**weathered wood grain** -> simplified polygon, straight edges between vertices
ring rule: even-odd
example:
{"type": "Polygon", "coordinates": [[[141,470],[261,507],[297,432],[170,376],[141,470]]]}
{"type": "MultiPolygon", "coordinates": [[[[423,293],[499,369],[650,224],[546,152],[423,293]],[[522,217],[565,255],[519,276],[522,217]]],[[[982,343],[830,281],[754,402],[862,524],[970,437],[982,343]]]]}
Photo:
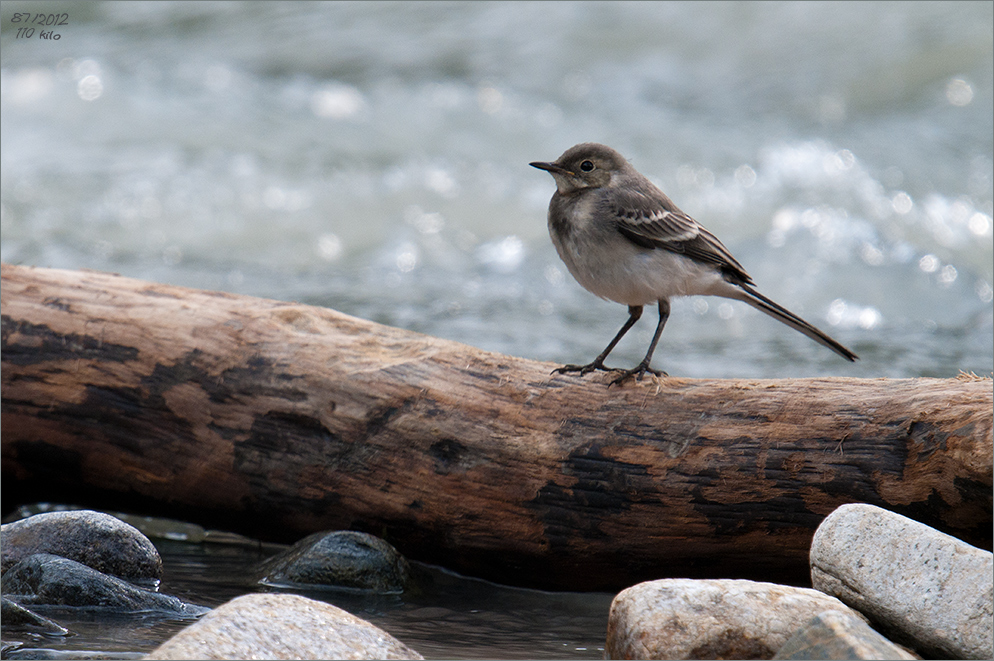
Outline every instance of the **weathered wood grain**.
{"type": "Polygon", "coordinates": [[[990,379],[877,379],[705,380],[667,378],[606,388],[609,375],[549,376],[554,365],[501,355],[305,305],[168,286],[103,273],[2,266],[2,463],[4,508],[39,499],[157,512],[270,539],[292,541],[318,529],[352,528],[382,535],[410,557],[506,582],[564,589],[615,589],[643,579],[680,576],[741,577],[805,583],[809,542],[818,523],[840,503],[865,502],[889,508],[989,549],[992,531],[992,384],[990,379]]]}

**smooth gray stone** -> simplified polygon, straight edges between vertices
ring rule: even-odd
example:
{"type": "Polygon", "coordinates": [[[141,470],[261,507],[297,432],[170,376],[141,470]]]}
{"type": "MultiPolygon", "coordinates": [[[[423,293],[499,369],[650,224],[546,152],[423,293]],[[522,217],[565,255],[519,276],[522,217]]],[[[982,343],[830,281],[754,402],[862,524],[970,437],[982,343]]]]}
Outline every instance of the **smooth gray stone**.
{"type": "Polygon", "coordinates": [[[2,613],[0,613],[4,630],[31,631],[53,635],[66,635],[68,630],[51,620],[37,614],[6,598],[2,598],[2,613]]]}
{"type": "Polygon", "coordinates": [[[198,616],[210,610],[203,607],[188,604],[175,597],[154,592],[135,586],[121,579],[104,574],[78,562],[50,554],[35,554],[21,561],[9,569],[3,577],[2,586],[3,595],[22,605],[63,606],[107,610],[119,612],[157,612],[184,617],[198,616]]]}
{"type": "Polygon", "coordinates": [[[134,527],[110,515],[88,510],[43,513],[0,526],[0,571],[4,572],[24,558],[39,553],[48,553],[77,561],[98,571],[132,581],[158,582],[162,574],[162,563],[158,552],[150,540],[134,527]]]}
{"type": "Polygon", "coordinates": [[[221,606],[173,636],[150,654],[148,659],[422,659],[422,656],[377,627],[332,605],[296,595],[259,593],[241,596],[221,606]]]}
{"type": "Polygon", "coordinates": [[[773,659],[810,660],[822,659],[831,661],[854,660],[884,660],[895,659],[910,660],[920,658],[905,651],[875,631],[859,618],[837,611],[826,611],[814,617],[782,646],[773,659]]]}
{"type": "Polygon", "coordinates": [[[390,594],[403,592],[408,581],[410,569],[406,559],[392,546],[380,538],[365,533],[349,531],[315,533],[301,540],[289,549],[264,562],[261,568],[262,583],[279,586],[292,585],[333,587],[390,594]]]}
{"type": "Polygon", "coordinates": [[[994,560],[991,554],[908,518],[871,505],[849,504],[838,508],[824,520],[815,533],[810,552],[811,577],[814,587],[841,600],[865,614],[893,639],[926,655],[941,658],[990,659],[994,657],[994,560]]]}

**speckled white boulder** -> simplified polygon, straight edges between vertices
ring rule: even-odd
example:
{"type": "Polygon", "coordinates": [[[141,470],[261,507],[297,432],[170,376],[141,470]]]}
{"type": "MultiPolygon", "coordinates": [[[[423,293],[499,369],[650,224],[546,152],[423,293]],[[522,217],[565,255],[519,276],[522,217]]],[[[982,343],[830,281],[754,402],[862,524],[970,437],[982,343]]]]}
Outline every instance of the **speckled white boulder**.
{"type": "Polygon", "coordinates": [[[175,635],[146,657],[150,659],[423,659],[421,655],[407,647],[379,628],[332,605],[291,594],[250,594],[233,599],[175,635]]]}
{"type": "Polygon", "coordinates": [[[813,587],[835,596],[868,616],[886,630],[892,638],[927,654],[943,658],[994,659],[992,628],[994,621],[994,564],[991,553],[974,547],[923,524],[871,505],[851,504],[838,508],[822,522],[815,534],[809,554],[813,587]]]}
{"type": "Polygon", "coordinates": [[[612,602],[607,633],[607,652],[612,659],[734,659],[771,658],[790,637],[813,617],[824,611],[836,610],[856,615],[839,600],[814,590],[745,580],[711,580],[665,579],[638,584],[619,593],[612,602]]]}

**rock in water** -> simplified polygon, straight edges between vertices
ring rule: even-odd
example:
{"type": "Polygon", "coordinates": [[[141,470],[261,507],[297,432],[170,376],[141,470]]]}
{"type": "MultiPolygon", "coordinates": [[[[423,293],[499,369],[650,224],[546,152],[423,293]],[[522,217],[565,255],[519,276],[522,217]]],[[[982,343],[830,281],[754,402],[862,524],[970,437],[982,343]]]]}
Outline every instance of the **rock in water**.
{"type": "Polygon", "coordinates": [[[37,614],[6,598],[2,598],[2,621],[4,630],[23,630],[52,635],[65,635],[69,632],[65,628],[53,621],[37,614]]]}
{"type": "Polygon", "coordinates": [[[409,576],[409,567],[405,558],[392,546],[380,538],[364,533],[352,531],[317,532],[297,542],[294,546],[263,563],[263,583],[274,585],[289,585],[333,587],[368,591],[387,594],[403,592],[409,576]]]}
{"type": "Polygon", "coordinates": [[[20,604],[75,607],[126,612],[155,612],[182,617],[192,617],[201,615],[210,609],[185,603],[178,598],[143,589],[118,578],[104,574],[78,562],[49,554],[36,554],[22,560],[7,571],[3,576],[2,589],[3,595],[20,604]]]}
{"type": "Polygon", "coordinates": [[[151,653],[147,659],[419,659],[423,657],[377,627],[330,604],[290,594],[251,594],[239,597],[217,608],[199,621],[182,630],[151,653]]]}
{"type": "Polygon", "coordinates": [[[0,526],[0,558],[0,571],[4,572],[24,558],[37,553],[48,553],[77,561],[98,571],[130,581],[159,581],[162,573],[162,563],[158,552],[150,540],[134,527],[108,514],[87,510],[42,513],[0,526]]]}

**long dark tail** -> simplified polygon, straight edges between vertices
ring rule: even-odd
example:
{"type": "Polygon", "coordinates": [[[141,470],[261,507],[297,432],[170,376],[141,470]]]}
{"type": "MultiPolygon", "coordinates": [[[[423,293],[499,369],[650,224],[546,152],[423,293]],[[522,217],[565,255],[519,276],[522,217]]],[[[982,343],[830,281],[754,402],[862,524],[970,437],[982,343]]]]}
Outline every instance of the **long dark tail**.
{"type": "Polygon", "coordinates": [[[734,283],[743,290],[744,294],[740,299],[754,307],[798,331],[850,361],[855,361],[858,356],[835,340],[785,308],[760,293],[747,284],[740,282],[734,283]]]}

